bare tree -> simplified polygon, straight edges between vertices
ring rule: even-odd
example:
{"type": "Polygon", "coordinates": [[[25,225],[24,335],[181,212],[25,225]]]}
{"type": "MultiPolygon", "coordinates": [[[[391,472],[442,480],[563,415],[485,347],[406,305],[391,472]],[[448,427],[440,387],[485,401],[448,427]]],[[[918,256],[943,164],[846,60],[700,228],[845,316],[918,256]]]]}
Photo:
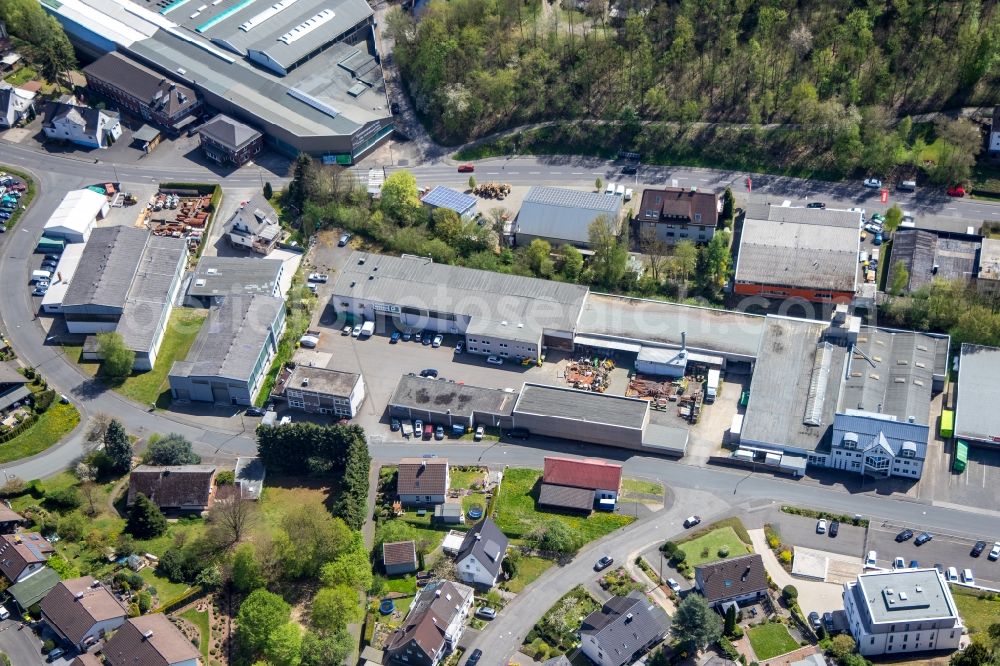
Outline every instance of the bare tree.
{"type": "Polygon", "coordinates": [[[111,415],[101,412],[92,415],[86,435],[88,441],[94,443],[103,443],[107,429],[112,419],[111,415]]]}
{"type": "Polygon", "coordinates": [[[97,501],[99,497],[97,485],[91,480],[85,480],[80,484],[79,489],[87,503],[85,513],[89,516],[96,516],[98,512],[97,501]]]}
{"type": "Polygon", "coordinates": [[[665,276],[670,259],[670,246],[666,243],[657,237],[654,230],[643,230],[640,244],[653,280],[659,285],[665,276]]]}
{"type": "Polygon", "coordinates": [[[256,501],[244,498],[241,493],[242,486],[235,486],[236,496],[229,498],[216,500],[209,512],[208,520],[212,525],[212,531],[221,545],[227,548],[240,542],[258,518],[256,501]]]}

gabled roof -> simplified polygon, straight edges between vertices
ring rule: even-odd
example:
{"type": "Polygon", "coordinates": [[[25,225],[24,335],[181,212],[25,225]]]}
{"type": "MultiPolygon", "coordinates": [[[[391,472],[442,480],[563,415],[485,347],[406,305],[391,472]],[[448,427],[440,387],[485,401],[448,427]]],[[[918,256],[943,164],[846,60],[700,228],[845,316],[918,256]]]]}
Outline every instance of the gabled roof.
{"type": "Polygon", "coordinates": [[[665,188],[661,189],[648,189],[643,192],[640,208],[636,218],[644,222],[684,223],[707,227],[716,227],[718,220],[718,195],[714,193],[680,188],[665,188]]]}
{"type": "Polygon", "coordinates": [[[11,110],[18,112],[22,112],[30,106],[35,97],[35,93],[15,87],[0,87],[0,118],[6,118],[11,110]]]}
{"type": "Polygon", "coordinates": [[[414,541],[391,542],[383,543],[383,563],[385,567],[416,563],[417,559],[414,541]]]}
{"type": "Polygon", "coordinates": [[[517,217],[516,224],[517,233],[583,244],[589,244],[589,226],[601,215],[609,216],[617,225],[623,200],[619,197],[590,192],[552,187],[533,186],[525,197],[517,217]]]}
{"type": "Polygon", "coordinates": [[[268,240],[272,240],[280,229],[277,213],[262,194],[255,194],[251,199],[236,209],[226,225],[227,232],[232,233],[237,225],[248,229],[251,234],[261,236],[266,236],[268,240]]]}
{"type": "Polygon", "coordinates": [[[575,459],[551,456],[546,456],[544,460],[543,483],[554,484],[596,490],[601,489],[617,491],[621,487],[622,466],[597,459],[575,459]]]}
{"type": "Polygon", "coordinates": [[[60,577],[55,571],[47,566],[44,566],[35,573],[21,581],[10,586],[7,591],[14,599],[20,608],[26,610],[38,603],[60,582],[60,577]]]}
{"type": "Polygon", "coordinates": [[[95,136],[100,125],[102,115],[112,121],[119,117],[117,112],[96,109],[91,107],[81,106],[59,102],[50,102],[45,106],[43,126],[54,127],[55,122],[66,122],[80,127],[87,136],[95,136]]]}
{"type": "Polygon", "coordinates": [[[834,422],[834,433],[832,443],[838,446],[846,435],[852,434],[857,437],[857,449],[866,452],[880,447],[887,455],[897,456],[905,446],[913,451],[913,457],[918,460],[923,460],[926,456],[929,427],[924,424],[901,421],[886,414],[851,412],[836,414],[834,422]]]}
{"type": "Polygon", "coordinates": [[[767,589],[768,585],[767,577],[761,556],[757,554],[749,554],[744,556],[726,559],[696,567],[696,574],[702,593],[709,604],[767,589]]]}
{"type": "Polygon", "coordinates": [[[159,507],[208,506],[212,488],[212,480],[216,470],[214,466],[206,465],[156,466],[140,465],[131,472],[127,504],[132,505],[140,493],[144,495],[159,507]]]}
{"type": "Polygon", "coordinates": [[[110,666],[168,666],[186,661],[200,658],[200,653],[176,626],[162,613],[154,613],[128,619],[104,645],[103,652],[105,658],[110,666]]]}
{"type": "Polygon", "coordinates": [[[54,550],[51,544],[47,541],[37,532],[23,533],[0,535],[0,569],[7,578],[13,582],[28,566],[45,562],[54,550]]]}
{"type": "Polygon", "coordinates": [[[262,136],[259,131],[224,114],[219,114],[207,122],[198,129],[198,133],[204,137],[207,137],[235,152],[240,150],[262,136]]]}
{"type": "Polygon", "coordinates": [[[111,85],[140,100],[167,116],[172,117],[198,104],[194,90],[165,77],[116,51],[111,51],[83,69],[84,74],[111,85]]]}
{"type": "Polygon", "coordinates": [[[473,589],[465,585],[449,581],[434,581],[423,588],[414,601],[403,624],[391,634],[386,644],[386,652],[391,655],[410,649],[417,649],[428,655],[435,655],[443,647],[447,627],[464,605],[465,601],[473,595],[473,589]]]}
{"type": "Polygon", "coordinates": [[[500,572],[502,564],[509,542],[507,538],[499,529],[491,518],[487,517],[467,532],[462,544],[456,555],[455,562],[459,563],[471,556],[475,556],[479,563],[494,577],[500,572]]]}
{"type": "Polygon", "coordinates": [[[577,510],[589,511],[593,508],[594,500],[594,491],[590,489],[542,483],[540,487],[538,503],[542,505],[559,507],[577,510]]]}
{"type": "Polygon", "coordinates": [[[3,502],[0,502],[0,523],[13,522],[20,522],[24,520],[23,516],[13,510],[3,502]]]}
{"type": "Polygon", "coordinates": [[[649,601],[642,592],[636,591],[626,597],[618,596],[612,597],[601,609],[590,614],[582,623],[580,634],[593,636],[609,663],[620,665],[631,663],[631,657],[639,650],[651,642],[664,636],[669,628],[669,618],[660,606],[649,601]]]}
{"type": "Polygon", "coordinates": [[[80,643],[86,634],[95,624],[117,618],[125,618],[127,614],[126,610],[111,593],[90,575],[59,582],[41,602],[41,609],[46,619],[56,626],[60,632],[75,644],[80,643]]]}
{"type": "Polygon", "coordinates": [[[25,376],[18,372],[15,365],[9,362],[0,362],[0,385],[5,384],[25,384],[30,381],[25,376]]]}
{"type": "Polygon", "coordinates": [[[70,666],[104,666],[104,665],[101,659],[93,653],[84,653],[79,655],[71,662],[70,666]]]}
{"type": "Polygon", "coordinates": [[[86,244],[76,271],[63,299],[63,308],[94,306],[104,306],[112,308],[124,308],[133,279],[136,273],[150,234],[147,230],[117,225],[94,228],[86,244]]]}
{"type": "Polygon", "coordinates": [[[398,467],[397,482],[397,495],[443,495],[447,493],[448,487],[448,459],[440,458],[425,459],[417,458],[405,458],[400,460],[398,467]]]}

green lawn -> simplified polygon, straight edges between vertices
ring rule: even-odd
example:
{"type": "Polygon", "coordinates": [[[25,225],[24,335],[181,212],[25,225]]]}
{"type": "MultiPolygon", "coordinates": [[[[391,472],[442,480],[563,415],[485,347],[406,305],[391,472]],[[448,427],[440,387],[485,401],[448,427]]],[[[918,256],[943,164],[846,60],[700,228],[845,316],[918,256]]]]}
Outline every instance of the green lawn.
{"type": "Polygon", "coordinates": [[[412,575],[405,576],[397,576],[387,579],[384,586],[383,594],[394,593],[409,595],[416,595],[416,578],[412,575]]]}
{"type": "Polygon", "coordinates": [[[7,82],[14,86],[20,86],[27,82],[35,79],[39,76],[36,70],[29,66],[25,66],[5,78],[7,82]]]}
{"type": "Polygon", "coordinates": [[[57,399],[49,409],[38,417],[37,421],[27,430],[8,442],[0,444],[0,463],[5,463],[38,454],[59,441],[78,425],[80,418],[78,411],[72,404],[60,404],[57,399]]]}
{"type": "Polygon", "coordinates": [[[685,563],[693,567],[704,563],[713,562],[723,558],[718,555],[720,548],[727,546],[729,550],[728,557],[734,557],[750,553],[750,549],[741,541],[733,527],[727,525],[710,531],[689,541],[677,544],[686,554],[685,563]]]}
{"type": "Polygon", "coordinates": [[[179,616],[197,625],[200,633],[199,644],[199,649],[205,662],[207,663],[209,652],[210,639],[209,616],[208,611],[199,611],[195,608],[191,608],[179,616]]]}
{"type": "Polygon", "coordinates": [[[485,494],[479,493],[472,493],[474,494],[467,495],[462,498],[462,503],[463,509],[468,517],[468,512],[472,507],[477,506],[481,508],[485,514],[487,503],[487,499],[485,494]]]}
{"type": "Polygon", "coordinates": [[[503,584],[506,589],[516,594],[521,592],[525,588],[533,582],[554,564],[554,562],[546,558],[531,556],[522,556],[518,562],[517,569],[517,573],[514,578],[503,584]]]}
{"type": "Polygon", "coordinates": [[[1000,600],[987,599],[958,586],[951,586],[952,593],[960,614],[971,634],[979,634],[980,638],[984,638],[986,629],[1000,618],[1000,600]]]}
{"type": "Polygon", "coordinates": [[[654,495],[662,497],[663,493],[663,486],[658,482],[636,479],[624,479],[622,485],[623,494],[626,496],[637,495],[654,495]]]}
{"type": "Polygon", "coordinates": [[[529,633],[525,640],[526,647],[530,649],[531,655],[545,659],[571,651],[578,643],[577,632],[583,619],[601,606],[582,586],[578,586],[565,595],[550,608],[529,633]],[[537,655],[541,640],[549,647],[543,655],[537,655]]]}
{"type": "Polygon", "coordinates": [[[496,507],[497,515],[496,521],[498,526],[509,538],[521,538],[532,532],[538,525],[548,520],[559,520],[580,536],[582,544],[602,537],[633,522],[634,517],[610,513],[596,512],[588,516],[578,514],[558,513],[539,510],[536,505],[538,482],[541,476],[541,471],[527,469],[508,469],[504,475],[496,507]]]}
{"type": "Polygon", "coordinates": [[[485,468],[473,467],[475,468],[466,468],[460,469],[452,468],[450,471],[450,487],[453,489],[472,489],[473,482],[479,482],[481,484],[486,476],[486,472],[485,468]]]}
{"type": "Polygon", "coordinates": [[[156,589],[156,596],[159,604],[165,603],[175,598],[189,589],[189,585],[182,583],[173,583],[166,578],[158,575],[153,567],[146,567],[140,570],[139,574],[148,585],[156,589]]]}
{"type": "Polygon", "coordinates": [[[767,623],[750,628],[747,632],[750,642],[758,661],[764,661],[792,651],[798,648],[799,644],[793,639],[784,625],[779,623],[767,623]]]}

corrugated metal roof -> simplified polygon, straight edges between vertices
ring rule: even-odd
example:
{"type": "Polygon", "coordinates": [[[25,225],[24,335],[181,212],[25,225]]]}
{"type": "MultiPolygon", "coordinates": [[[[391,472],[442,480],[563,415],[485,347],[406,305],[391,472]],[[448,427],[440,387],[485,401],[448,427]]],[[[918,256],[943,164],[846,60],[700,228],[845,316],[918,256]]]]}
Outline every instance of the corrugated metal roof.
{"type": "Polygon", "coordinates": [[[1000,411],[996,407],[996,397],[1000,381],[1000,349],[992,347],[964,343],[961,348],[954,430],[955,436],[1000,445],[1000,411]]]}
{"type": "Polygon", "coordinates": [[[496,389],[483,388],[405,374],[401,376],[396,388],[388,402],[390,406],[420,410],[427,410],[440,413],[450,409],[453,415],[471,418],[475,412],[499,415],[511,415],[518,394],[496,389]]]}
{"type": "Polygon", "coordinates": [[[620,197],[590,192],[551,187],[533,186],[524,199],[516,220],[516,229],[518,233],[565,241],[585,245],[589,243],[589,227],[596,218],[603,215],[613,218],[617,225],[621,210],[622,201],[620,197]]]}
{"type": "Polygon", "coordinates": [[[557,417],[589,423],[604,424],[633,429],[642,429],[649,406],[647,401],[619,396],[539,384],[525,383],[520,396],[514,408],[514,414],[526,414],[557,417]]]}
{"type": "Polygon", "coordinates": [[[96,227],[91,234],[63,301],[63,310],[94,305],[99,305],[114,308],[124,308],[130,287],[150,234],[148,230],[124,226],[96,227]]]}
{"type": "Polygon", "coordinates": [[[192,296],[224,296],[228,294],[253,294],[274,295],[284,263],[280,260],[251,257],[210,257],[206,256],[201,258],[192,277],[188,292],[192,296]]]}
{"type": "Polygon", "coordinates": [[[116,330],[122,337],[127,348],[139,352],[149,352],[160,331],[159,324],[164,318],[164,310],[170,307],[170,288],[175,280],[179,280],[187,259],[187,248],[184,239],[168,237],[150,236],[137,268],[116,330]]]}

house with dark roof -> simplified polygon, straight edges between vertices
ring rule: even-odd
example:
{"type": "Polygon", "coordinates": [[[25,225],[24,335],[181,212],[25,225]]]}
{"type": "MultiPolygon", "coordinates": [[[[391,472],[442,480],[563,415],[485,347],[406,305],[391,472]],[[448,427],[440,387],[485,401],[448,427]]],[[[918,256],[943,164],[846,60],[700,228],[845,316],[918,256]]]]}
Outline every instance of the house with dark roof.
{"type": "Polygon", "coordinates": [[[712,563],[700,565],[695,568],[695,584],[709,605],[719,609],[732,603],[739,604],[756,601],[766,595],[768,588],[768,581],[762,558],[759,554],[750,554],[739,557],[725,559],[712,563]]]}
{"type": "Polygon", "coordinates": [[[94,653],[84,653],[77,656],[70,664],[70,666],[104,666],[102,659],[94,653]]]}
{"type": "Polygon", "coordinates": [[[596,505],[603,510],[613,511],[621,488],[622,466],[597,459],[575,459],[551,456],[544,459],[544,468],[539,495],[539,504],[544,505],[590,512],[596,505]]]}
{"type": "Polygon", "coordinates": [[[1000,104],[994,107],[992,118],[992,122],[989,136],[988,153],[992,156],[1000,155],[1000,104]]]}
{"type": "Polygon", "coordinates": [[[509,542],[491,518],[487,517],[467,532],[461,546],[456,554],[455,561],[459,579],[464,582],[484,587],[492,587],[498,579],[502,570],[502,564],[509,542]]]}
{"type": "MultiPolygon", "coordinates": [[[[27,386],[29,380],[17,370],[15,364],[8,362],[0,362],[0,413],[5,413],[16,403],[21,403],[32,395],[27,386]]],[[[4,522],[0,518],[0,523],[4,522]]]]}
{"type": "Polygon", "coordinates": [[[23,532],[21,533],[0,535],[0,570],[11,583],[17,583],[25,580],[43,569],[49,557],[54,551],[54,547],[37,532],[23,532]]]}
{"type": "Polygon", "coordinates": [[[459,641],[472,606],[474,595],[473,589],[459,583],[438,580],[427,585],[418,593],[402,625],[391,634],[386,643],[384,664],[416,666],[435,666],[453,652],[459,641]]]}
{"type": "Polygon", "coordinates": [[[263,135],[255,129],[224,114],[219,114],[200,127],[198,133],[203,151],[208,158],[220,164],[231,164],[239,167],[245,164],[263,148],[263,135]]]}
{"type": "Polygon", "coordinates": [[[444,458],[405,458],[400,460],[397,471],[397,494],[401,502],[405,505],[425,505],[441,504],[445,502],[450,482],[450,477],[448,461],[444,458]]]}
{"type": "Polygon", "coordinates": [[[35,112],[34,103],[36,93],[19,88],[7,86],[8,87],[0,87],[0,128],[7,128],[12,127],[35,112]]]}
{"type": "Polygon", "coordinates": [[[24,518],[16,512],[4,501],[0,501],[0,533],[5,534],[13,532],[17,526],[24,522],[24,518]]]}
{"type": "Polygon", "coordinates": [[[161,509],[183,511],[203,511],[208,509],[212,500],[216,467],[209,465],[153,466],[140,465],[131,472],[126,506],[132,506],[139,494],[143,494],[161,509]]]}
{"type": "Polygon", "coordinates": [[[162,613],[153,613],[132,618],[125,622],[104,645],[102,653],[108,666],[197,666],[200,662],[200,653],[188,638],[162,613]]]}
{"type": "Polygon", "coordinates": [[[64,640],[83,651],[125,622],[127,611],[109,590],[91,576],[83,577],[62,581],[53,587],[40,604],[41,616],[48,626],[64,640]]]}
{"type": "Polygon", "coordinates": [[[641,591],[635,591],[626,596],[615,596],[606,602],[601,609],[590,614],[583,622],[579,632],[581,641],[580,648],[589,659],[599,666],[622,666],[633,663],[647,651],[663,640],[670,626],[669,617],[658,604],[651,602],[641,591]]]}
{"type": "Polygon", "coordinates": [[[259,254],[266,255],[275,248],[281,236],[281,231],[277,214],[262,194],[256,194],[237,209],[226,224],[226,233],[230,246],[251,251],[259,254]]]}
{"type": "Polygon", "coordinates": [[[45,106],[42,130],[48,139],[67,141],[87,147],[104,149],[110,146],[121,136],[122,132],[119,114],[115,112],[62,102],[50,102],[45,106]]]}
{"type": "Polygon", "coordinates": [[[418,562],[414,540],[383,543],[383,565],[386,575],[398,575],[416,572],[418,568],[418,562]]]}
{"type": "Polygon", "coordinates": [[[644,191],[639,209],[635,216],[639,238],[645,240],[652,238],[671,245],[681,240],[689,240],[699,243],[706,243],[710,241],[718,224],[719,204],[719,197],[717,193],[699,191],[695,188],[688,189],[671,187],[660,189],[648,189],[644,191]]]}
{"type": "Polygon", "coordinates": [[[194,90],[160,74],[117,51],[111,51],[83,69],[88,88],[106,97],[133,115],[141,117],[147,122],[152,122],[168,129],[176,129],[180,123],[200,109],[201,103],[194,90]]]}

